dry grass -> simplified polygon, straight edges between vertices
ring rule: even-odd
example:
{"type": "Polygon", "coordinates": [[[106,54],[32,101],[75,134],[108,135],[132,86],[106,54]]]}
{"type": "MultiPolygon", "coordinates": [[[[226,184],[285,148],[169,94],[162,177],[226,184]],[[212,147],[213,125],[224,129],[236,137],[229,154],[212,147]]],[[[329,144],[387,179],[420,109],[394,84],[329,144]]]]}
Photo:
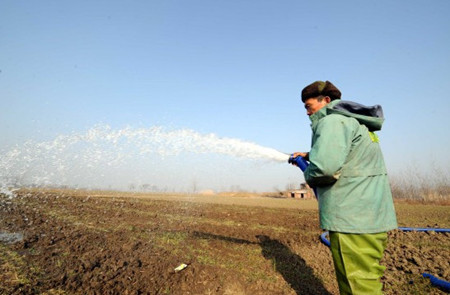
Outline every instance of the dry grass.
{"type": "Polygon", "coordinates": [[[430,174],[422,173],[417,169],[410,168],[405,170],[401,173],[390,178],[392,191],[394,199],[399,199],[406,200],[410,202],[429,203],[446,205],[450,205],[450,171],[444,171],[441,169],[435,168],[430,174]]]}
{"type": "MultiPolygon", "coordinates": [[[[450,174],[436,169],[431,175],[416,173],[417,169],[407,169],[401,173],[390,177],[391,188],[394,199],[401,202],[408,202],[412,204],[425,204],[450,205],[450,174]]],[[[194,193],[163,193],[141,192],[110,191],[77,189],[40,188],[23,188],[18,192],[40,193],[38,192],[55,193],[64,196],[70,195],[75,196],[100,197],[112,198],[117,197],[148,198],[170,199],[179,198],[193,201],[197,201],[208,197],[214,197],[218,199],[257,199],[262,197],[271,198],[289,198],[288,192],[266,192],[262,193],[248,192],[213,192],[213,191],[194,193]]]]}

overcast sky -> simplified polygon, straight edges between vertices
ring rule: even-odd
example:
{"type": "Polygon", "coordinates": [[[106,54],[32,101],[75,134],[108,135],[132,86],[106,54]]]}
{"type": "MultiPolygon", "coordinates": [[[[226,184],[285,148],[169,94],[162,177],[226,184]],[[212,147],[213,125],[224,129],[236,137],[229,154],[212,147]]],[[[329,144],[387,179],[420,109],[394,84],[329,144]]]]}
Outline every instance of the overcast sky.
{"type": "MultiPolygon", "coordinates": [[[[22,1],[0,1],[0,150],[4,153],[30,139],[36,142],[51,141],[59,135],[77,133],[81,134],[99,124],[109,125],[115,131],[128,126],[132,129],[159,126],[174,130],[186,128],[204,134],[214,133],[219,137],[236,138],[286,152],[309,150],[311,131],[300,97],[301,88],[316,80],[330,80],[342,91],[343,98],[368,105],[383,105],[386,121],[379,135],[389,171],[394,174],[408,167],[423,171],[431,171],[430,166],[437,165],[447,174],[449,165],[450,87],[450,0],[363,1],[130,1],[22,1]]],[[[302,177],[294,167],[253,164],[225,162],[217,169],[202,161],[184,161],[188,155],[176,162],[184,167],[201,166],[203,170],[220,169],[221,186],[239,185],[244,188],[267,187],[283,187],[283,181],[295,182],[302,177]]],[[[194,177],[180,168],[176,179],[188,179],[186,183],[198,182],[201,188],[219,187],[208,183],[207,173],[199,173],[194,177]]],[[[173,163],[159,159],[157,175],[170,175],[173,163]]],[[[155,173],[152,167],[143,168],[138,173],[155,173]]]]}

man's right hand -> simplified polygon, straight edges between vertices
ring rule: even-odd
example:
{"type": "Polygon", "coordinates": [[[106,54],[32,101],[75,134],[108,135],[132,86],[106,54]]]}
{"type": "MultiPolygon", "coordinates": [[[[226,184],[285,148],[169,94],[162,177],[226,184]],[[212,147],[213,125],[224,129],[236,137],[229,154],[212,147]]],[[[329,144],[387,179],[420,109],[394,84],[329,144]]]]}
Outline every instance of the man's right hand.
{"type": "Polygon", "coordinates": [[[292,154],[292,157],[295,158],[299,156],[303,157],[305,160],[309,161],[309,153],[307,152],[296,152],[292,154]]]}

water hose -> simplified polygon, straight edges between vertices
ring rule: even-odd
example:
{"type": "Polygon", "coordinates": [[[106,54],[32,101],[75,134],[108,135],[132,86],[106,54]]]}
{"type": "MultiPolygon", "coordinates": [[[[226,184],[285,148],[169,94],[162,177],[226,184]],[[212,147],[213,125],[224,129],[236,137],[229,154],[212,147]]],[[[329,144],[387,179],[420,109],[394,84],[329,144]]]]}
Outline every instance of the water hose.
{"type": "Polygon", "coordinates": [[[422,276],[425,278],[429,278],[431,283],[431,284],[444,290],[447,292],[450,292],[450,282],[445,281],[438,278],[432,275],[427,273],[423,273],[422,276]]]}
{"type": "MultiPolygon", "coordinates": [[[[298,166],[301,170],[303,172],[306,170],[309,164],[308,163],[304,158],[300,156],[294,157],[293,153],[289,158],[288,161],[289,164],[292,164],[298,166]]],[[[318,196],[318,195],[315,187],[312,187],[313,191],[316,198],[317,200],[318,196]]]]}
{"type": "Polygon", "coordinates": [[[289,158],[288,161],[289,164],[293,164],[297,166],[304,172],[308,166],[309,165],[307,161],[302,157],[300,156],[294,157],[293,153],[289,158]]]}
{"type": "MultiPolygon", "coordinates": [[[[425,278],[429,278],[431,283],[435,286],[436,286],[445,290],[448,292],[450,291],[450,282],[445,281],[438,278],[428,273],[424,273],[421,275],[425,278]]],[[[399,227],[398,229],[406,232],[413,231],[422,232],[426,232],[433,231],[439,233],[445,232],[446,233],[450,233],[450,228],[421,228],[403,227],[399,227]]]]}
{"type": "Polygon", "coordinates": [[[400,227],[397,229],[408,232],[409,231],[425,232],[432,231],[440,233],[441,232],[445,232],[450,233],[450,229],[448,228],[420,228],[404,227],[400,227]]]}
{"type": "MultiPolygon", "coordinates": [[[[447,292],[450,292],[450,282],[445,281],[438,278],[428,273],[423,273],[422,276],[430,279],[431,284],[444,290],[447,292]]],[[[422,232],[427,232],[432,231],[440,233],[442,232],[446,233],[450,233],[450,228],[424,228],[404,227],[400,227],[397,229],[407,232],[413,231],[422,232]]],[[[308,162],[301,156],[295,157],[292,154],[289,158],[288,163],[293,164],[297,166],[304,172],[308,166],[308,162]]],[[[320,235],[320,241],[328,247],[332,246],[326,237],[329,233],[326,231],[320,235]]],[[[318,197],[315,188],[313,188],[316,198],[318,197]]]]}

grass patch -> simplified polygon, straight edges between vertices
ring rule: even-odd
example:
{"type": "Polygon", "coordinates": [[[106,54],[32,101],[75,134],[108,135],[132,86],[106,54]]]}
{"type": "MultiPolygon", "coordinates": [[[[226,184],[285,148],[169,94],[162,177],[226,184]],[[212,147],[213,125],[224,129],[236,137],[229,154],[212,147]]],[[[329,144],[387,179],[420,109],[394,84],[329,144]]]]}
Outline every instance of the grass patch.
{"type": "Polygon", "coordinates": [[[58,289],[51,289],[47,291],[42,293],[42,295],[64,295],[68,294],[68,293],[62,290],[58,289]]]}
{"type": "Polygon", "coordinates": [[[274,269],[270,267],[271,262],[263,257],[262,252],[261,245],[255,242],[253,242],[225,237],[204,234],[197,237],[196,248],[189,248],[198,263],[219,268],[236,274],[237,272],[246,282],[253,283],[258,281],[275,282],[276,278],[273,273],[274,269]]]}
{"type": "Polygon", "coordinates": [[[178,246],[182,244],[187,238],[189,234],[182,232],[161,232],[163,233],[158,233],[155,238],[156,243],[157,245],[166,246],[164,245],[178,246]]]}
{"type": "MultiPolygon", "coordinates": [[[[24,289],[26,287],[32,285],[30,280],[25,272],[28,268],[26,263],[21,256],[4,245],[0,243],[0,294],[9,294],[16,290],[24,289]]],[[[30,268],[30,272],[37,272],[37,269],[30,268]]]]}

